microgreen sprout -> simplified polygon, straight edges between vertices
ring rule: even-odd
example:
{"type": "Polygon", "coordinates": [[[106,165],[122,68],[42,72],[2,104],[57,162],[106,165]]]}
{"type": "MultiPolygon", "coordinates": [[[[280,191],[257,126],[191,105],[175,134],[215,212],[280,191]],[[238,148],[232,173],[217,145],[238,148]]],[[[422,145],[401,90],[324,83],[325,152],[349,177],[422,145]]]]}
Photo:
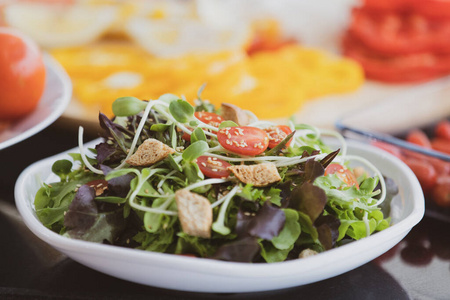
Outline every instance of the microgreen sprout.
{"type": "MultiPolygon", "coordinates": [[[[219,233],[223,235],[227,235],[232,231],[227,227],[225,225],[225,215],[231,200],[237,192],[239,188],[239,185],[236,185],[231,191],[215,203],[220,202],[216,205],[223,203],[221,207],[220,208],[219,214],[217,220],[212,224],[212,228],[214,231],[219,233]]],[[[212,206],[215,204],[214,202],[212,206]]]]}

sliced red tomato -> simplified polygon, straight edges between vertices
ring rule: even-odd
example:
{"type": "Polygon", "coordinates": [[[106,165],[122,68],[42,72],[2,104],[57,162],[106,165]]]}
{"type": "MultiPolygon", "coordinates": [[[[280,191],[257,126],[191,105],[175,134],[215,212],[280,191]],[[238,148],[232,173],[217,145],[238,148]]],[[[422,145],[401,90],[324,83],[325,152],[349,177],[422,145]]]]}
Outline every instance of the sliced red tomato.
{"type": "Polygon", "coordinates": [[[420,13],[427,16],[437,18],[450,18],[450,1],[444,0],[413,0],[415,1],[411,1],[415,10],[420,13]]]}
{"type": "Polygon", "coordinates": [[[431,145],[434,150],[449,154],[450,154],[450,140],[444,139],[445,138],[436,137],[438,138],[434,138],[431,142],[431,145]]]}
{"type": "Polygon", "coordinates": [[[351,58],[360,63],[364,70],[367,78],[386,82],[395,83],[422,82],[450,73],[450,55],[438,55],[430,52],[424,53],[395,56],[384,56],[374,52],[367,48],[354,38],[351,34],[346,34],[343,40],[343,52],[347,57],[351,58]]]}
{"type": "Polygon", "coordinates": [[[414,11],[428,17],[435,18],[446,18],[450,17],[450,1],[442,0],[363,0],[363,7],[369,9],[378,11],[391,12],[397,12],[414,11]]]}
{"type": "Polygon", "coordinates": [[[209,112],[195,112],[194,115],[196,118],[203,122],[207,124],[218,128],[221,122],[225,121],[224,120],[221,116],[215,113],[209,112]]]}
{"type": "Polygon", "coordinates": [[[450,19],[446,18],[431,19],[417,13],[413,10],[406,12],[376,11],[363,7],[352,10],[352,21],[349,30],[354,37],[370,49],[378,53],[388,55],[401,55],[427,52],[440,53],[450,53],[450,19]]]}
{"type": "MultiPolygon", "coordinates": [[[[288,136],[292,131],[289,126],[283,125],[279,125],[275,126],[264,129],[267,133],[269,137],[269,148],[273,148],[276,146],[288,136]]],[[[292,140],[289,140],[289,141],[286,145],[288,147],[291,141],[292,140]]]]}
{"type": "Polygon", "coordinates": [[[445,120],[440,122],[436,125],[434,132],[435,131],[435,136],[440,137],[449,140],[450,140],[450,121],[445,120]]]}
{"type": "Polygon", "coordinates": [[[344,182],[349,186],[353,186],[354,184],[359,190],[359,185],[355,176],[353,172],[341,165],[336,163],[331,163],[333,164],[328,165],[326,169],[325,170],[325,176],[329,175],[330,174],[335,174],[344,182]]]}
{"type": "Polygon", "coordinates": [[[229,172],[228,167],[232,165],[223,160],[214,157],[208,156],[201,156],[197,158],[197,163],[201,171],[206,177],[215,178],[227,178],[230,174],[230,170],[229,172]]]}
{"type": "Polygon", "coordinates": [[[433,188],[432,195],[432,199],[438,206],[445,207],[450,207],[450,176],[446,176],[444,177],[440,177],[437,181],[436,185],[433,188]]]}
{"type": "Polygon", "coordinates": [[[389,12],[398,11],[404,9],[406,3],[411,2],[410,0],[364,0],[363,3],[362,7],[372,10],[377,11],[382,11],[389,12]]]}
{"type": "Polygon", "coordinates": [[[245,126],[239,127],[230,127],[224,128],[218,131],[217,136],[219,142],[222,147],[232,152],[237,154],[249,156],[253,156],[258,155],[262,153],[268,148],[269,142],[269,137],[267,133],[263,130],[255,127],[245,126]]]}
{"type": "Polygon", "coordinates": [[[414,144],[430,149],[431,147],[431,143],[429,139],[426,134],[422,130],[418,129],[414,129],[409,132],[406,138],[407,141],[414,144]]]}
{"type": "Polygon", "coordinates": [[[437,173],[433,166],[426,162],[420,160],[408,158],[403,161],[410,167],[410,168],[414,173],[418,179],[421,185],[424,192],[428,192],[435,184],[437,179],[437,173]]]}

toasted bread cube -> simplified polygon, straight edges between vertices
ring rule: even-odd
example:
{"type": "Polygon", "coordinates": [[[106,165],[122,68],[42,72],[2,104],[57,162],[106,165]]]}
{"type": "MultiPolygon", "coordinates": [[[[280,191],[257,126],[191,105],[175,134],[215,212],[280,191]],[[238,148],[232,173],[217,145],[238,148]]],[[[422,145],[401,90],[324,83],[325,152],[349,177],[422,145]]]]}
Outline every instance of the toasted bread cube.
{"type": "Polygon", "coordinates": [[[134,154],[129,157],[126,161],[129,164],[133,166],[143,166],[141,167],[149,166],[166,158],[170,154],[175,153],[175,150],[161,142],[155,139],[147,139],[140,145],[134,154]]]}
{"type": "Polygon", "coordinates": [[[192,236],[206,238],[211,238],[212,210],[210,202],[204,197],[195,193],[182,189],[175,192],[175,197],[178,209],[178,216],[182,227],[182,231],[192,236]]]}
{"type": "Polygon", "coordinates": [[[306,249],[305,249],[299,254],[299,258],[304,258],[316,255],[319,253],[314,250],[308,248],[306,249]]]}
{"type": "Polygon", "coordinates": [[[224,120],[230,120],[236,123],[240,126],[244,126],[249,124],[250,123],[250,119],[246,112],[237,106],[230,104],[226,103],[222,103],[221,108],[221,116],[222,116],[224,120]]]}
{"type": "Polygon", "coordinates": [[[263,187],[279,181],[281,180],[281,178],[276,167],[274,163],[260,163],[262,164],[248,165],[241,165],[231,166],[227,168],[242,182],[247,184],[251,184],[256,187],[263,187]]]}

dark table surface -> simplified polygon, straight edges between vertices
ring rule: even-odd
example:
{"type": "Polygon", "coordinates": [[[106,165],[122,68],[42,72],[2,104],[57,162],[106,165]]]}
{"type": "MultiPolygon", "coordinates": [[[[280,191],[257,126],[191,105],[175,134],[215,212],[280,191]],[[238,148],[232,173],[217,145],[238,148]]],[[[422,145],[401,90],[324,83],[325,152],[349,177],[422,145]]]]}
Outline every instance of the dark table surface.
{"type": "MultiPolygon", "coordinates": [[[[0,299],[197,299],[450,299],[450,222],[427,216],[395,247],[380,257],[356,269],[339,276],[304,286],[269,292],[237,294],[208,294],[174,291],[145,286],[118,279],[98,272],[81,265],[53,249],[33,235],[23,223],[15,207],[13,191],[16,179],[23,169],[34,162],[77,146],[77,126],[69,127],[59,121],[27,140],[0,151],[0,299]]],[[[95,139],[97,134],[89,133],[85,136],[85,141],[95,139]]]]}

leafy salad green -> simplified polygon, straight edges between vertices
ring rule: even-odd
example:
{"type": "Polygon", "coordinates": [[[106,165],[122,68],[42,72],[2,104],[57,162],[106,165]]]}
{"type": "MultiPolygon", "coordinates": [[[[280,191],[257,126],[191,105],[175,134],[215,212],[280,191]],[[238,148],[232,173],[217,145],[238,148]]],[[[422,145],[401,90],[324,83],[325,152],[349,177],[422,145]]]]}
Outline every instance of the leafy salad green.
{"type": "Polygon", "coordinates": [[[232,112],[248,117],[248,124],[238,124],[240,120],[225,112],[229,107],[216,108],[198,96],[195,107],[176,95],[166,94],[157,100],[143,101],[133,97],[121,97],[112,104],[115,118],[111,119],[100,113],[99,118],[103,140],[93,148],[85,150],[83,143],[83,127],[79,132],[80,153],[69,153],[70,158],[56,161],[51,168],[60,181],[43,184],[36,194],[34,203],[37,216],[43,225],[60,234],[72,238],[152,251],[240,262],[278,262],[303,257],[308,253],[319,253],[352,241],[358,240],[389,227],[390,221],[381,208],[392,195],[387,190],[385,180],[377,168],[363,158],[347,155],[345,140],[338,133],[291,121],[286,125],[278,125],[257,119],[251,112],[232,107],[232,112]],[[332,149],[323,142],[322,135],[334,136],[340,141],[341,149],[332,149]],[[349,161],[359,161],[375,175],[369,176],[367,171],[352,171],[349,161]]]}

